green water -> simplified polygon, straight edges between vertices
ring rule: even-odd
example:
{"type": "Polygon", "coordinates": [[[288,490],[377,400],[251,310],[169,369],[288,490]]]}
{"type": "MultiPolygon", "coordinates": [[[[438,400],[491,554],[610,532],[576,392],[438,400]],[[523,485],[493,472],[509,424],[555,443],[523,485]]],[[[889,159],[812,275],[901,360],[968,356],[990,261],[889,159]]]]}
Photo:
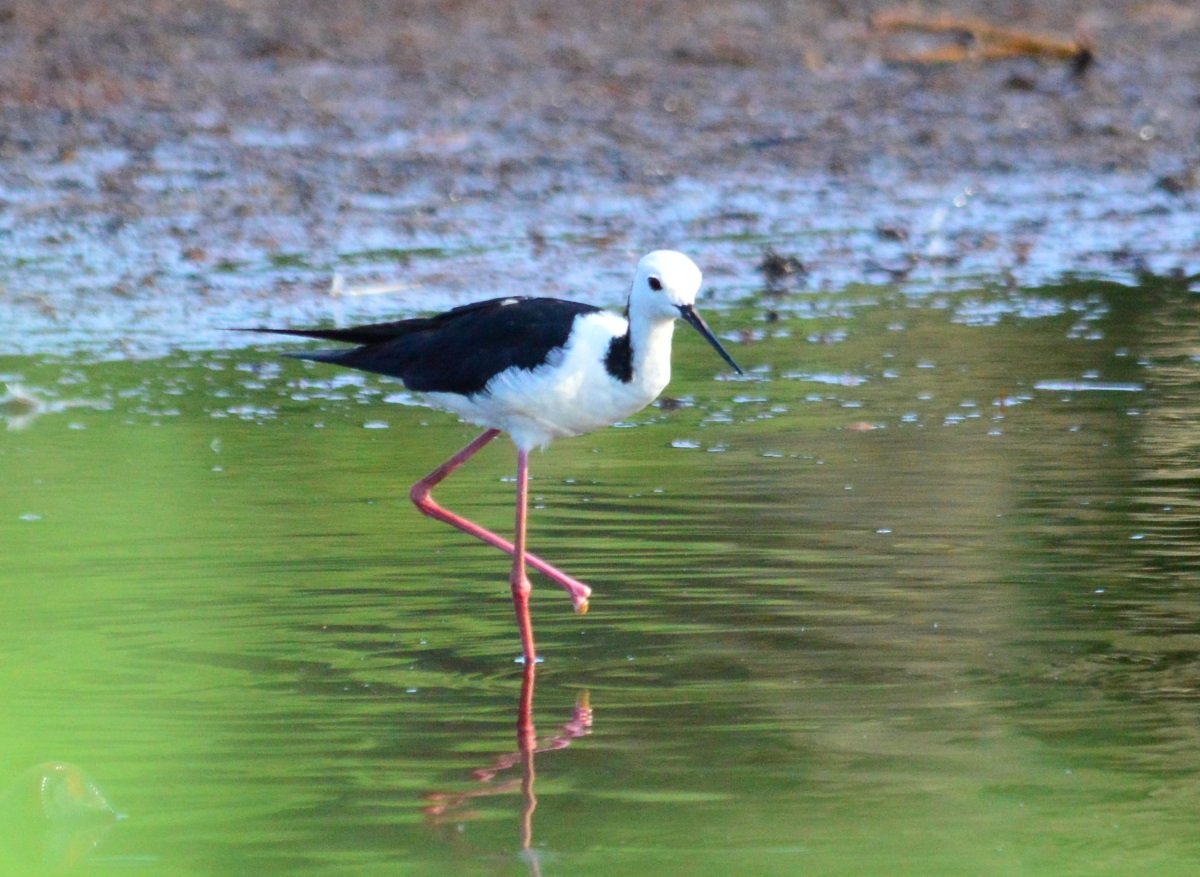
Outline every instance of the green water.
{"type": "MultiPolygon", "coordinates": [[[[531,769],[514,755],[522,677],[503,556],[415,513],[406,487],[475,434],[450,416],[399,402],[397,385],[277,358],[276,350],[192,352],[154,361],[93,363],[0,359],[0,373],[34,402],[9,399],[0,443],[0,590],[3,594],[0,745],[1,873],[308,874],[1185,875],[1200,869],[1200,342],[1200,300],[1185,287],[1160,282],[1136,289],[1096,283],[908,298],[883,287],[781,299],[708,315],[720,331],[749,330],[732,352],[752,372],[747,380],[712,380],[721,365],[701,340],[680,330],[671,405],[649,409],[628,425],[558,444],[533,459],[532,548],[595,587],[591,613],[575,617],[565,594],[535,578],[534,615],[540,654],[533,716],[541,746],[531,769]],[[41,795],[57,761],[86,776],[47,807],[41,795]]],[[[440,488],[439,500],[501,530],[510,526],[514,453],[499,441],[440,488]]]]}

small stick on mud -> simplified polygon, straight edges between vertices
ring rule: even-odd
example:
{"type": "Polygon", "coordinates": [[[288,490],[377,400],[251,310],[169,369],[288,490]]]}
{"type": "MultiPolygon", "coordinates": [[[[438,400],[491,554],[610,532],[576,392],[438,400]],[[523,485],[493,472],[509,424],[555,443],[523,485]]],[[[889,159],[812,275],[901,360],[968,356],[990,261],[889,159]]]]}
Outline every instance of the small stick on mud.
{"type": "Polygon", "coordinates": [[[884,33],[914,32],[950,36],[954,43],[922,51],[888,55],[887,60],[905,63],[934,64],[956,63],[973,60],[999,60],[1022,57],[1070,61],[1074,75],[1083,75],[1094,60],[1094,50],[1080,40],[1065,40],[1036,34],[1023,30],[995,25],[981,19],[948,15],[931,16],[900,10],[892,10],[879,13],[871,18],[871,28],[884,33]]]}

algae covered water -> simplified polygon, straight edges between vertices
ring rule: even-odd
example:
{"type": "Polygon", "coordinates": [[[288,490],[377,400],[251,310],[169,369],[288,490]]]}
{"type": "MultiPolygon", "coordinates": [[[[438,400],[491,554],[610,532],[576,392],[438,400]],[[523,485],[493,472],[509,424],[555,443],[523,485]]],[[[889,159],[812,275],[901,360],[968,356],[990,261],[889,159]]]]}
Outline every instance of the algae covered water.
{"type": "MultiPolygon", "coordinates": [[[[0,842],[4,873],[339,874],[613,873],[1188,874],[1200,861],[1195,832],[1200,528],[1196,489],[1200,309],[1186,282],[1148,279],[1141,287],[1087,281],[1040,288],[970,288],[916,297],[887,286],[786,293],[705,310],[749,375],[720,379],[704,341],[680,333],[670,398],[617,428],[558,443],[534,458],[530,547],[595,587],[591,613],[578,617],[561,591],[536,577],[533,608],[542,656],[534,690],[523,686],[503,556],[415,513],[406,487],[475,433],[384,380],[278,358],[279,348],[184,351],[142,361],[0,359],[7,387],[0,455],[5,720],[0,725],[6,800],[0,842]]],[[[510,527],[514,454],[499,441],[440,488],[440,500],[502,531],[510,527]]]]}

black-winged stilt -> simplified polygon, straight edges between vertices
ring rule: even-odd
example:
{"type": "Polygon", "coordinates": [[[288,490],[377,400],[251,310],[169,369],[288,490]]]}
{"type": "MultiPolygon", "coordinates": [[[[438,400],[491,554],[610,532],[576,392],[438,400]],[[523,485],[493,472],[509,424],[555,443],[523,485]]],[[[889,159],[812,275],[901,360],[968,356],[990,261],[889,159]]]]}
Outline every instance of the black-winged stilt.
{"type": "Polygon", "coordinates": [[[400,378],[408,389],[424,392],[433,403],[487,428],[481,435],[412,487],[409,495],[418,509],[510,554],[514,558],[510,581],[526,664],[536,661],[528,600],[531,587],[526,571],[527,563],[567,590],[578,613],[587,612],[590,587],[526,551],[529,452],[559,437],[579,435],[613,423],[642,409],[657,397],[669,382],[671,342],[676,317],[691,324],[739,375],[743,372],[697,313],[694,304],[701,285],[701,271],[689,257],[673,250],[649,252],[638,264],[624,317],[586,304],[548,298],[508,297],[468,304],[435,316],[341,329],[258,329],[267,332],[354,343],[354,349],[292,353],[294,357],[345,366],[400,378]],[[503,431],[508,433],[518,449],[515,542],[511,542],[435,503],[430,491],[503,431]]]}

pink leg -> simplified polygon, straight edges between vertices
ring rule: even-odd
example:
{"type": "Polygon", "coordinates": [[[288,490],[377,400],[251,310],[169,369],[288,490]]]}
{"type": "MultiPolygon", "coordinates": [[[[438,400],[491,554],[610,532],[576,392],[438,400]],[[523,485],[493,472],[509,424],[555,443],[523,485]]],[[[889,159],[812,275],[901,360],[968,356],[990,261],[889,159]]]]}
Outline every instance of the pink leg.
{"type": "Polygon", "coordinates": [[[528,451],[518,450],[518,480],[515,522],[515,548],[510,583],[526,666],[532,666],[536,659],[529,605],[531,585],[526,573],[526,537],[528,482],[528,451]]]}
{"type": "MultiPolygon", "coordinates": [[[[431,496],[431,490],[500,434],[499,430],[489,429],[423,479],[414,484],[410,491],[410,498],[422,513],[451,525],[511,555],[515,555],[516,549],[514,545],[496,534],[440,506],[431,496]]],[[[586,614],[591,588],[584,583],[566,574],[532,554],[525,553],[525,562],[565,589],[571,596],[576,612],[586,614]]]]}

